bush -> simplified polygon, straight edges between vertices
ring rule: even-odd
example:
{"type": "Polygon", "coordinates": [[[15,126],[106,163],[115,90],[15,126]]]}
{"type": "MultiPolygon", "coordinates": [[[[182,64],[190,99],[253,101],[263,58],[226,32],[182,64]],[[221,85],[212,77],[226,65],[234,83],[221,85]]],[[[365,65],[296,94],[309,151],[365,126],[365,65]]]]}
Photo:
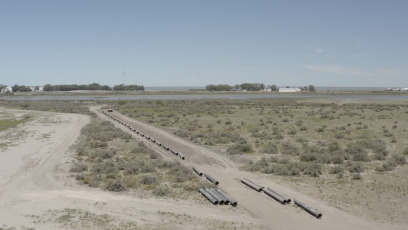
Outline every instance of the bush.
{"type": "Polygon", "coordinates": [[[262,149],[263,154],[264,153],[271,154],[277,154],[279,152],[278,149],[277,145],[274,143],[270,142],[266,147],[262,149]]]}
{"type": "Polygon", "coordinates": [[[170,191],[169,187],[167,186],[159,186],[155,188],[152,192],[152,194],[156,196],[161,197],[167,196],[170,191]]]}
{"type": "Polygon", "coordinates": [[[331,174],[341,174],[345,171],[344,170],[341,166],[335,166],[331,168],[329,172],[331,174]]]}
{"type": "Polygon", "coordinates": [[[352,179],[355,180],[361,180],[362,178],[360,174],[358,173],[354,174],[353,173],[352,179]]]}
{"type": "Polygon", "coordinates": [[[146,175],[142,177],[140,183],[144,184],[145,185],[150,185],[156,183],[157,180],[155,176],[150,175],[146,175]]]}
{"type": "Polygon", "coordinates": [[[364,171],[364,167],[363,164],[359,163],[350,163],[349,161],[348,170],[351,173],[360,173],[364,171]]]}
{"type": "Polygon", "coordinates": [[[113,191],[118,192],[122,191],[126,189],[125,186],[121,180],[117,179],[115,180],[109,180],[106,186],[106,189],[110,191],[113,191]]]}
{"type": "Polygon", "coordinates": [[[281,154],[295,155],[299,155],[300,153],[299,149],[294,144],[289,141],[285,142],[284,142],[281,147],[281,154]]]}
{"type": "Polygon", "coordinates": [[[236,154],[249,153],[253,152],[253,150],[252,145],[251,145],[244,139],[243,138],[240,142],[235,144],[227,149],[227,150],[229,153],[230,154],[236,154]]]}
{"type": "Polygon", "coordinates": [[[81,163],[77,163],[77,164],[73,166],[70,170],[70,172],[79,173],[85,171],[89,170],[88,169],[88,166],[85,164],[81,163]]]}

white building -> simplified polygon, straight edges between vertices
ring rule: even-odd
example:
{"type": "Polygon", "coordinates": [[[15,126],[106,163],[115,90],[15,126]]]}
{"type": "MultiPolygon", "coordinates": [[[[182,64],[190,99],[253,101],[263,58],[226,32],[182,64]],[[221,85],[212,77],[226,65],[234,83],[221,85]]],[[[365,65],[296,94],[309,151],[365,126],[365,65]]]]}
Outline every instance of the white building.
{"type": "Polygon", "coordinates": [[[301,89],[299,88],[279,88],[279,92],[288,93],[294,93],[301,92],[301,89]]]}
{"type": "Polygon", "coordinates": [[[9,93],[13,92],[12,87],[6,86],[8,87],[3,88],[1,91],[2,93],[11,92],[9,93]]]}
{"type": "Polygon", "coordinates": [[[408,88],[401,88],[401,91],[408,91],[408,88]]]}

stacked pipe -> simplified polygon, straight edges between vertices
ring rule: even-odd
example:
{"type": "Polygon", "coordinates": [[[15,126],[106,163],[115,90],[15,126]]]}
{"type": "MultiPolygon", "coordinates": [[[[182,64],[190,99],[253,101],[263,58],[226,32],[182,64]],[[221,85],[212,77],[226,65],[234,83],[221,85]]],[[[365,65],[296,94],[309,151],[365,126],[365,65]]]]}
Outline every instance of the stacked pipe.
{"type": "Polygon", "coordinates": [[[298,206],[302,208],[309,213],[317,218],[321,218],[322,216],[322,214],[316,210],[307,206],[299,201],[295,200],[294,199],[294,203],[298,206]]]}
{"type": "Polygon", "coordinates": [[[222,205],[226,205],[231,204],[229,205],[236,206],[237,204],[237,202],[230,198],[226,193],[219,189],[207,188],[199,188],[199,192],[209,200],[215,205],[218,204],[222,205]]]}
{"type": "Polygon", "coordinates": [[[274,190],[269,187],[267,187],[267,191],[268,190],[273,193],[280,197],[287,202],[284,202],[289,204],[291,201],[291,199],[284,196],[279,193],[275,190],[274,190]]]}

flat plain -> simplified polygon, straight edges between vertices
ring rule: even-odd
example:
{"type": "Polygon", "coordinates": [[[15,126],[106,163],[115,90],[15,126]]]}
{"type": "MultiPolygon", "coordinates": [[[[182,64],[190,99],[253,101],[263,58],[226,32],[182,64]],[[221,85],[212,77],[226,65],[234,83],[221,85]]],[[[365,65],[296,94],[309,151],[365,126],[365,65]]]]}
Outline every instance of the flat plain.
{"type": "Polygon", "coordinates": [[[405,140],[408,127],[408,104],[405,100],[359,101],[346,101],[283,98],[279,99],[218,100],[167,100],[46,102],[42,101],[1,102],[3,106],[15,109],[2,109],[0,119],[9,125],[2,131],[1,153],[7,161],[2,165],[0,189],[2,207],[0,213],[7,218],[0,220],[0,229],[118,229],[290,229],[300,227],[308,229],[405,229],[408,224],[406,219],[408,186],[406,159],[408,148],[405,140]],[[315,218],[294,205],[282,205],[262,193],[258,193],[238,182],[243,177],[251,178],[262,185],[272,187],[293,198],[303,201],[323,213],[322,219],[315,218]],[[238,201],[238,206],[214,206],[196,191],[200,187],[216,187],[191,171],[193,165],[216,177],[220,182],[220,187],[238,201]],[[114,112],[110,113],[140,131],[183,153],[187,157],[184,161],[105,115],[107,106],[112,106],[114,112]]]}

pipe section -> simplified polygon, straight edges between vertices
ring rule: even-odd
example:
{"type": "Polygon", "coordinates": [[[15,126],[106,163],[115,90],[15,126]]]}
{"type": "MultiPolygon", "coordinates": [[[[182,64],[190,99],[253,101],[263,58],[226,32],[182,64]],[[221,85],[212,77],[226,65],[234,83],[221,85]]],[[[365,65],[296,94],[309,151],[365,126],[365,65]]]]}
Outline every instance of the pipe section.
{"type": "Polygon", "coordinates": [[[185,160],[185,158],[183,154],[179,152],[178,151],[178,156],[183,160],[185,160]]]}
{"type": "Polygon", "coordinates": [[[291,201],[291,199],[284,196],[279,193],[275,190],[274,190],[269,187],[267,187],[268,190],[274,193],[282,198],[286,200],[286,203],[290,203],[291,201]]]}
{"type": "Polygon", "coordinates": [[[257,185],[250,181],[244,178],[244,179],[239,180],[244,184],[253,189],[259,192],[262,191],[263,187],[261,187],[258,185],[257,185]]]}
{"type": "Polygon", "coordinates": [[[281,197],[267,190],[263,190],[265,194],[266,194],[282,204],[286,204],[287,201],[281,197]]]}
{"type": "Polygon", "coordinates": [[[192,169],[200,176],[204,175],[203,174],[201,171],[196,168],[197,167],[192,166],[192,169]]]}
{"type": "Polygon", "coordinates": [[[199,188],[199,192],[208,199],[211,203],[215,205],[218,204],[218,201],[214,198],[208,193],[203,189],[201,188],[199,188]]]}
{"type": "Polygon", "coordinates": [[[238,203],[231,198],[223,191],[221,189],[217,189],[216,191],[227,199],[232,206],[236,206],[237,204],[238,203]]]}
{"type": "Polygon", "coordinates": [[[316,210],[307,206],[299,201],[295,200],[294,199],[294,203],[298,206],[302,208],[309,213],[317,218],[321,218],[322,216],[322,214],[316,210]]]}
{"type": "Polygon", "coordinates": [[[205,191],[208,193],[214,198],[218,201],[218,204],[222,205],[224,204],[224,200],[222,199],[215,193],[210,189],[206,188],[205,191]]]}
{"type": "Polygon", "coordinates": [[[220,184],[219,183],[219,182],[209,175],[208,174],[204,174],[204,175],[207,179],[208,180],[216,185],[220,184]]]}
{"type": "Polygon", "coordinates": [[[216,190],[211,188],[210,190],[222,199],[225,205],[228,205],[229,204],[229,200],[221,194],[216,190]]]}

